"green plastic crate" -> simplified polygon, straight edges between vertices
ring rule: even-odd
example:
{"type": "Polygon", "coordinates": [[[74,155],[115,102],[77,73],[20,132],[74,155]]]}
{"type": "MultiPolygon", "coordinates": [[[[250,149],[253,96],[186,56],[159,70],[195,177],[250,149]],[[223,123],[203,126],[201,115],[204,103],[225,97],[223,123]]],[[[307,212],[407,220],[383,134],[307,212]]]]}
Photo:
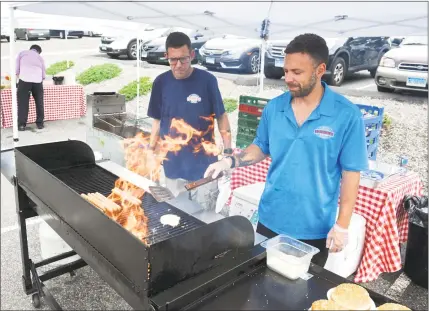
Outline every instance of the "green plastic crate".
{"type": "Polygon", "coordinates": [[[239,97],[239,103],[257,107],[260,108],[265,108],[266,104],[268,103],[269,99],[256,97],[250,96],[243,96],[243,95],[239,97]]]}
{"type": "Polygon", "coordinates": [[[248,128],[252,128],[257,129],[258,125],[259,125],[259,121],[256,120],[242,119],[239,118],[238,121],[238,128],[243,127],[248,128]]]}
{"type": "Polygon", "coordinates": [[[261,117],[259,116],[257,116],[243,112],[239,112],[238,116],[238,120],[246,120],[255,121],[259,123],[261,117]]]}
{"type": "Polygon", "coordinates": [[[244,127],[239,127],[237,133],[237,134],[241,134],[253,137],[257,136],[256,135],[257,128],[244,127]]]}

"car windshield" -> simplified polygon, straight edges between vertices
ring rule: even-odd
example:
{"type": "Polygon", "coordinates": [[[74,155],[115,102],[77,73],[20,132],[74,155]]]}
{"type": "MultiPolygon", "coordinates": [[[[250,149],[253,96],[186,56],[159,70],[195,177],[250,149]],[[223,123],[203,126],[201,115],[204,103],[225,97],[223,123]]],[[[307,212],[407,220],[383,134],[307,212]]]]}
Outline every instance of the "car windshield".
{"type": "Polygon", "coordinates": [[[410,37],[406,38],[402,41],[401,46],[408,45],[426,45],[428,44],[427,39],[427,37],[423,36],[416,36],[414,37],[410,37]]]}

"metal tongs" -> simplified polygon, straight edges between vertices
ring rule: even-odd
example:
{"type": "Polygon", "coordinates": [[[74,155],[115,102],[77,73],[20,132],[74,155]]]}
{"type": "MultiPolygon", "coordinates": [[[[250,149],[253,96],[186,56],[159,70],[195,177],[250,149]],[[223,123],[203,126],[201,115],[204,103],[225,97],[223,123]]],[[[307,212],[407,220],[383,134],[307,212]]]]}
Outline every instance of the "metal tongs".
{"type": "Polygon", "coordinates": [[[160,202],[164,202],[175,198],[180,194],[186,191],[190,191],[196,188],[211,182],[220,178],[224,175],[222,171],[215,179],[210,176],[198,180],[194,182],[189,183],[184,186],[184,189],[179,191],[176,195],[171,192],[168,188],[160,186],[149,186],[149,189],[152,195],[155,199],[156,201],[160,202]]]}

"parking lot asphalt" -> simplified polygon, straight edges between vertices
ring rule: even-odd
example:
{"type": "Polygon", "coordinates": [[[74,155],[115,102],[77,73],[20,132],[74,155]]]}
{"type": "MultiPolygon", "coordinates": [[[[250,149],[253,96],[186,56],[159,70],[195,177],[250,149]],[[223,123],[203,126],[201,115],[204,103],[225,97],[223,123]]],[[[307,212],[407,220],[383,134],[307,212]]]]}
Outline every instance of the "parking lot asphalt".
{"type": "MultiPolygon", "coordinates": [[[[98,46],[100,42],[100,37],[84,37],[80,39],[76,38],[69,38],[65,40],[54,38],[50,40],[43,40],[31,41],[17,40],[15,47],[15,52],[17,53],[22,50],[27,49],[33,44],[39,44],[43,50],[42,54],[47,65],[63,59],[66,57],[75,60],[82,58],[106,59],[106,61],[114,63],[119,63],[123,65],[135,66],[136,62],[122,57],[118,59],[112,59],[105,54],[99,52],[98,46]]],[[[361,91],[369,91],[376,92],[376,86],[368,71],[362,71],[348,78],[340,88],[343,89],[351,89],[361,91]]],[[[214,74],[219,77],[235,80],[244,84],[256,84],[258,79],[258,75],[245,74],[241,74],[234,71],[215,71],[214,74]]],[[[9,43],[3,40],[1,44],[1,56],[2,74],[9,66],[9,43]]],[[[265,79],[266,85],[284,85],[283,80],[277,80],[265,79]]]]}

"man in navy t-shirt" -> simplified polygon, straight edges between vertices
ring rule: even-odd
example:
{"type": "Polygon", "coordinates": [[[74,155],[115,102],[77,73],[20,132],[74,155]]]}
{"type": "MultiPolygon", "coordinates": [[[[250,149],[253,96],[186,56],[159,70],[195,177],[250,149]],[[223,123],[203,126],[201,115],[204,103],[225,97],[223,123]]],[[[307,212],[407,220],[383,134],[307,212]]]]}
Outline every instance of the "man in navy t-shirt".
{"type": "MultiPolygon", "coordinates": [[[[166,56],[172,69],[160,75],[154,81],[148,109],[148,116],[154,119],[151,134],[151,147],[155,148],[159,137],[178,137],[178,133],[172,126],[172,119],[181,119],[202,134],[194,135],[187,145],[182,147],[178,152],[169,152],[163,164],[167,187],[174,192],[184,189],[185,184],[202,178],[207,167],[218,160],[217,156],[207,154],[201,146],[202,141],[214,143],[214,117],[217,121],[218,127],[223,140],[224,154],[232,154],[230,126],[216,78],[209,72],[192,67],[191,63],[195,56],[195,51],[191,49],[191,42],[189,37],[181,32],[173,32],[166,38],[166,56]]],[[[208,209],[214,208],[218,192],[216,180],[191,192],[189,197],[208,209]]]]}
{"type": "Polygon", "coordinates": [[[249,145],[240,155],[225,158],[209,167],[206,174],[215,177],[220,171],[234,167],[250,165],[261,161],[269,155],[272,160],[259,206],[259,220],[257,231],[268,238],[282,233],[319,248],[320,252],[313,257],[313,262],[323,267],[328,257],[328,251],[335,252],[341,251],[347,243],[349,225],[359,188],[360,172],[368,168],[368,159],[363,118],[359,108],[344,97],[331,90],[321,79],[326,72],[329,55],[329,51],[324,39],[314,34],[305,34],[297,37],[288,44],[284,63],[285,79],[289,91],[271,100],[264,109],[253,144],[249,145]],[[339,213],[337,218],[338,197],[340,197],[339,213]]]}

